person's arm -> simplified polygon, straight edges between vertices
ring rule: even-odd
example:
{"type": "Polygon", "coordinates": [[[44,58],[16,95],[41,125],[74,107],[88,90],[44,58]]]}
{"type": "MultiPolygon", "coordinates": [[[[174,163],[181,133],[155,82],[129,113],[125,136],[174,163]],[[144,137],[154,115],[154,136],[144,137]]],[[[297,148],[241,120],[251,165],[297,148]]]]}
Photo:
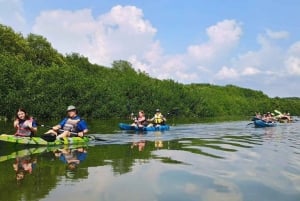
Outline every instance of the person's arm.
{"type": "Polygon", "coordinates": [[[57,131],[62,127],[58,124],[58,125],[53,126],[52,129],[52,130],[57,131]]]}
{"type": "Polygon", "coordinates": [[[78,131],[78,136],[81,137],[82,137],[86,134],[88,133],[88,129],[84,129],[83,131],[79,132],[78,131]]]}
{"type": "Polygon", "coordinates": [[[88,129],[87,124],[84,120],[81,120],[78,124],[78,131],[79,129],[78,135],[79,137],[83,137],[84,135],[88,133],[88,129]]]}
{"type": "Polygon", "coordinates": [[[19,126],[19,119],[15,119],[13,124],[14,128],[18,128],[19,126]]]}
{"type": "Polygon", "coordinates": [[[62,128],[63,128],[63,127],[67,120],[67,118],[64,118],[60,123],[52,127],[52,130],[57,131],[62,128]]]}
{"type": "Polygon", "coordinates": [[[34,133],[38,132],[37,131],[37,124],[35,120],[34,120],[31,122],[32,123],[28,125],[28,128],[34,133]]]}
{"type": "Polygon", "coordinates": [[[150,122],[154,121],[155,117],[150,118],[152,119],[148,119],[149,123],[150,122]]]}
{"type": "Polygon", "coordinates": [[[36,133],[37,131],[37,127],[33,127],[32,123],[28,124],[28,128],[32,131],[30,132],[36,133]]]}

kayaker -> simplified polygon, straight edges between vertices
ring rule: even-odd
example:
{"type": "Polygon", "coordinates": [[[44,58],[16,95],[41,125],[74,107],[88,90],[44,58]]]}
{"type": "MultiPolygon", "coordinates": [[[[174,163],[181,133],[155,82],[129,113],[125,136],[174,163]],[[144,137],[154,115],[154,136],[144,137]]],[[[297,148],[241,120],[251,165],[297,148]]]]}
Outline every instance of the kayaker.
{"type": "Polygon", "coordinates": [[[138,113],[138,117],[134,117],[133,119],[134,121],[131,125],[131,126],[142,127],[147,126],[147,122],[144,111],[142,110],[141,109],[138,113]]]}
{"type": "Polygon", "coordinates": [[[264,114],[264,117],[263,115],[262,120],[268,123],[274,122],[277,120],[273,117],[275,116],[269,112],[266,113],[268,114],[264,114]]]}
{"type": "Polygon", "coordinates": [[[45,133],[45,135],[49,136],[50,135],[55,135],[57,140],[58,139],[59,139],[67,137],[76,137],[74,136],[83,137],[88,131],[88,127],[86,121],[81,118],[78,116],[76,107],[72,105],[71,105],[67,107],[67,115],[58,125],[54,126],[50,130],[45,133]]]}
{"type": "Polygon", "coordinates": [[[14,128],[16,128],[16,133],[14,134],[15,136],[30,137],[34,136],[34,135],[37,131],[37,124],[33,117],[29,116],[29,115],[24,108],[19,108],[16,112],[16,117],[13,124],[14,128]]]}
{"type": "Polygon", "coordinates": [[[156,112],[154,116],[152,116],[154,117],[148,120],[149,122],[153,122],[147,126],[153,126],[153,125],[155,126],[164,125],[166,121],[166,119],[162,114],[160,111],[160,109],[156,109],[156,112]]]}

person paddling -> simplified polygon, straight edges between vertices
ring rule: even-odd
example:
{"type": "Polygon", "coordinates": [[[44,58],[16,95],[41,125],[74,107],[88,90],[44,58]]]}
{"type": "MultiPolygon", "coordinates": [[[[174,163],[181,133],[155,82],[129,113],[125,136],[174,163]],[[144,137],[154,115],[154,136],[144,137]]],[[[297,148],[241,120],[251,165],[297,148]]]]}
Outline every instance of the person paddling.
{"type": "Polygon", "coordinates": [[[67,115],[58,125],[54,126],[42,136],[42,138],[48,141],[53,141],[56,139],[61,139],[67,137],[74,137],[78,136],[79,137],[83,137],[88,131],[88,127],[86,121],[81,118],[78,116],[76,107],[72,105],[71,105],[67,107],[67,115]],[[52,137],[50,136],[54,136],[54,138],[52,137]]]}
{"type": "Polygon", "coordinates": [[[135,121],[130,125],[133,126],[141,128],[145,126],[147,126],[148,123],[147,122],[144,111],[143,110],[139,110],[138,115],[138,117],[135,117],[133,120],[135,121]]]}
{"type": "Polygon", "coordinates": [[[16,133],[14,134],[15,136],[26,137],[32,137],[37,131],[37,124],[33,117],[29,116],[29,115],[24,108],[19,108],[16,112],[16,117],[13,124],[14,128],[16,128],[16,133]]]}
{"type": "Polygon", "coordinates": [[[162,114],[159,109],[156,109],[156,111],[153,117],[154,118],[152,118],[147,121],[151,122],[153,122],[147,126],[157,126],[164,125],[167,120],[166,119],[162,114]]]}

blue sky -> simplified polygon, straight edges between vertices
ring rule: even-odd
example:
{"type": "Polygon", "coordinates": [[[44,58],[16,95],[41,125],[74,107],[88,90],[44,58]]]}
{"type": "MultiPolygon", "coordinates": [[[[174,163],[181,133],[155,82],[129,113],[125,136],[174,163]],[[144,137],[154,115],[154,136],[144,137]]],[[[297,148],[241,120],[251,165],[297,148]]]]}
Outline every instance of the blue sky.
{"type": "Polygon", "coordinates": [[[77,52],[89,58],[90,62],[110,67],[113,61],[121,59],[131,62],[134,68],[147,72],[150,76],[162,79],[172,79],[181,83],[208,83],[218,85],[225,85],[230,84],[261,91],[271,97],[300,97],[300,35],[299,17],[300,3],[296,0],[191,0],[187,1],[175,0],[125,0],[121,1],[113,0],[0,0],[0,23],[11,27],[25,36],[29,33],[42,35],[62,54],[77,52]]]}

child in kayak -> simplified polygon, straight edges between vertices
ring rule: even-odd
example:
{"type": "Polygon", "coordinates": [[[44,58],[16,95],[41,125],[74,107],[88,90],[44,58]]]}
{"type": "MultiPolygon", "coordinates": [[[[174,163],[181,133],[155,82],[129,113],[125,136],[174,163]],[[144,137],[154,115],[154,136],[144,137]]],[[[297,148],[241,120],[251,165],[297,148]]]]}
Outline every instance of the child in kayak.
{"type": "Polygon", "coordinates": [[[30,116],[28,114],[25,109],[21,108],[19,108],[16,113],[16,117],[13,124],[14,128],[16,128],[16,133],[14,134],[15,136],[28,137],[32,137],[37,131],[37,124],[35,120],[30,116]]]}

